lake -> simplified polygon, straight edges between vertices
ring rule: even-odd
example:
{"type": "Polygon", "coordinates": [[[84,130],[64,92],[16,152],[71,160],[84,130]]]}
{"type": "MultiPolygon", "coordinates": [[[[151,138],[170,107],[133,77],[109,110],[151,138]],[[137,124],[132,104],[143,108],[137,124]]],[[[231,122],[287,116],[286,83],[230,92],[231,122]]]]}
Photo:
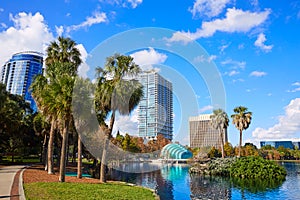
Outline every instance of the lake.
{"type": "MultiPolygon", "coordinates": [[[[132,183],[154,189],[159,196],[161,200],[206,199],[249,199],[253,200],[264,199],[270,199],[275,200],[279,199],[290,200],[300,199],[300,163],[279,163],[286,168],[288,173],[286,179],[283,183],[279,183],[269,182],[269,180],[261,180],[257,182],[241,182],[238,180],[232,180],[216,177],[205,177],[197,175],[190,175],[188,172],[189,167],[182,165],[166,166],[156,171],[145,173],[127,173],[114,170],[110,172],[110,179],[132,183]]],[[[145,163],[147,169],[152,165],[145,163]]],[[[142,164],[134,165],[134,163],[131,167],[139,166],[142,164]]]]}

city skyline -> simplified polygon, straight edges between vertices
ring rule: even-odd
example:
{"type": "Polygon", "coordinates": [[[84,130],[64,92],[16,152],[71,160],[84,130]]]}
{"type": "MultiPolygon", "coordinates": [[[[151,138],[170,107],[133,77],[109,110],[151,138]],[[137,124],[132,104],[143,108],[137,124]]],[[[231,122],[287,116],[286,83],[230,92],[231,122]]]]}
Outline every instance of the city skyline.
{"type": "MultiPolygon", "coordinates": [[[[259,146],[259,141],[272,139],[281,140],[300,139],[300,83],[299,52],[300,42],[298,38],[300,21],[300,2],[291,0],[287,2],[280,1],[256,0],[243,1],[237,0],[214,1],[210,0],[181,1],[175,2],[171,1],[121,0],[100,1],[88,0],[75,2],[70,0],[46,2],[32,0],[28,2],[4,0],[0,6],[0,41],[3,47],[0,51],[0,63],[1,67],[15,53],[28,50],[39,51],[45,53],[46,46],[60,35],[69,36],[76,41],[84,62],[97,46],[116,34],[133,29],[145,27],[160,27],[174,30],[174,34],[166,36],[165,44],[171,46],[177,44],[187,45],[190,40],[197,42],[207,52],[208,57],[199,56],[194,58],[195,62],[202,62],[206,59],[211,62],[215,63],[224,86],[226,97],[226,105],[224,109],[230,116],[233,112],[233,108],[241,105],[247,107],[253,114],[253,119],[251,125],[243,134],[243,142],[253,142],[259,146]]],[[[174,139],[179,141],[183,144],[188,144],[188,116],[196,116],[200,114],[211,113],[213,108],[217,108],[212,102],[211,92],[207,83],[186,61],[169,51],[163,49],[155,48],[149,44],[143,48],[133,49],[127,53],[133,56],[136,62],[144,68],[157,68],[164,77],[174,83],[173,89],[184,90],[176,81],[182,83],[168,72],[173,70],[180,74],[185,82],[193,88],[194,92],[193,100],[198,104],[194,111],[189,106],[189,100],[183,100],[174,95],[174,139]],[[191,110],[185,115],[181,114],[186,110],[191,110]]],[[[119,117],[116,125],[122,132],[137,133],[137,110],[129,116],[119,117]]],[[[230,123],[228,130],[228,139],[234,146],[238,144],[238,130],[230,123]]],[[[85,62],[79,69],[80,76],[86,76],[92,67],[85,62]]]]}

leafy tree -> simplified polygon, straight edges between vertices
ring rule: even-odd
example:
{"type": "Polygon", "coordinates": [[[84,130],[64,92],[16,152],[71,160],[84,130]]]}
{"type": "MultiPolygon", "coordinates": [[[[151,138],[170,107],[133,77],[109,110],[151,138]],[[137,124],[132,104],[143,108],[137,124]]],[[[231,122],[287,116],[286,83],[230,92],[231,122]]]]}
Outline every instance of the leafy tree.
{"type": "Polygon", "coordinates": [[[217,110],[213,110],[213,114],[210,116],[211,120],[212,127],[218,130],[219,132],[220,139],[221,143],[221,147],[222,157],[223,159],[225,155],[224,149],[225,137],[225,133],[224,133],[229,125],[229,121],[228,116],[222,109],[215,109],[217,110]]]}
{"type": "Polygon", "coordinates": [[[232,145],[228,142],[226,142],[224,146],[224,152],[226,156],[233,156],[234,154],[234,149],[232,145]]]}
{"type": "Polygon", "coordinates": [[[234,108],[234,110],[233,110],[235,114],[232,114],[231,117],[233,121],[232,122],[239,131],[240,133],[239,150],[238,157],[242,156],[241,155],[242,138],[242,134],[243,130],[246,130],[249,126],[251,122],[252,116],[252,112],[248,112],[248,108],[241,106],[234,108]]]}
{"type": "Polygon", "coordinates": [[[209,158],[218,158],[222,156],[222,153],[217,149],[213,146],[209,152],[208,155],[209,158]]]}
{"type": "Polygon", "coordinates": [[[116,54],[106,59],[106,63],[103,69],[98,67],[97,72],[98,75],[97,80],[97,85],[95,97],[95,105],[98,115],[99,123],[103,125],[106,118],[109,114],[111,115],[109,125],[106,132],[107,133],[104,144],[101,163],[100,176],[100,182],[106,182],[105,177],[105,166],[106,161],[107,141],[112,137],[112,133],[113,127],[115,120],[115,116],[117,111],[122,115],[126,115],[130,113],[138,104],[143,95],[142,85],[138,81],[134,79],[140,72],[139,66],[134,63],[132,57],[123,55],[116,54]]]}

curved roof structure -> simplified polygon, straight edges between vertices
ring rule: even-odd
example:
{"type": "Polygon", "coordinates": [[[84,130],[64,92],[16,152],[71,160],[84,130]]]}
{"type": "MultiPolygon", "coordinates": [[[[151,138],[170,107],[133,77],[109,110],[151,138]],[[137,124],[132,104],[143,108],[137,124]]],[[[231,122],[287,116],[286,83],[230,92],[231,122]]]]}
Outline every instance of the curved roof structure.
{"type": "Polygon", "coordinates": [[[179,144],[173,143],[172,143],[163,147],[160,157],[162,158],[177,159],[188,159],[193,157],[192,153],[183,146],[179,144]]]}

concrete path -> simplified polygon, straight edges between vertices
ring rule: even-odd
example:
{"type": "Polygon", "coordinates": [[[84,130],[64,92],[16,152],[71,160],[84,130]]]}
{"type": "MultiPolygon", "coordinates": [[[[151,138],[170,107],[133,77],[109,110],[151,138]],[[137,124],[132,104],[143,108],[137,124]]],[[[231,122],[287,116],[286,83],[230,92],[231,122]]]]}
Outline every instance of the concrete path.
{"type": "Polygon", "coordinates": [[[4,166],[0,168],[0,198],[1,200],[18,199],[24,199],[24,195],[22,181],[22,170],[26,166],[16,165],[14,166],[4,166]],[[13,184],[15,184],[14,187],[13,186],[12,188],[13,184]],[[22,188],[19,187],[21,186],[22,188]]]}

